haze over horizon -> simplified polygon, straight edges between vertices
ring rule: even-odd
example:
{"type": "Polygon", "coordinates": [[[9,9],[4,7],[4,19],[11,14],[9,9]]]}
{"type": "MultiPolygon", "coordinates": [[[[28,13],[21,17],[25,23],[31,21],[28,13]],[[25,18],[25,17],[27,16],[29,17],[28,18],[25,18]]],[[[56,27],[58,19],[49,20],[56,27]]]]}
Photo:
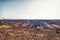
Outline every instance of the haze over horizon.
{"type": "Polygon", "coordinates": [[[3,18],[8,19],[60,19],[60,10],[59,12],[60,8],[60,2],[59,4],[60,1],[58,0],[0,0],[0,6],[1,4],[0,11],[1,11],[0,14],[0,19],[5,19],[3,18]]]}

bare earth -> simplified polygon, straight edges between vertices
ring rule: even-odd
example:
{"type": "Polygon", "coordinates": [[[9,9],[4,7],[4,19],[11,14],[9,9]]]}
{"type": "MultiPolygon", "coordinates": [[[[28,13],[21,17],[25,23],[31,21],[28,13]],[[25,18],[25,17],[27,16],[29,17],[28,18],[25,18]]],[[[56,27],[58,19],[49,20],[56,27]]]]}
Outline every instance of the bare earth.
{"type": "Polygon", "coordinates": [[[49,20],[51,21],[33,21],[35,20],[31,21],[33,20],[29,21],[30,20],[27,21],[23,20],[25,21],[21,20],[23,21],[19,20],[21,21],[15,21],[9,20],[11,21],[7,20],[0,20],[0,40],[60,40],[60,20],[58,21],[51,20],[53,21],[49,20]]]}
{"type": "Polygon", "coordinates": [[[9,29],[0,29],[0,39],[3,40],[60,40],[60,33],[56,33],[56,31],[54,30],[47,30],[49,29],[45,30],[35,29],[30,28],[26,28],[16,29],[18,28],[12,29],[13,28],[9,29]]]}

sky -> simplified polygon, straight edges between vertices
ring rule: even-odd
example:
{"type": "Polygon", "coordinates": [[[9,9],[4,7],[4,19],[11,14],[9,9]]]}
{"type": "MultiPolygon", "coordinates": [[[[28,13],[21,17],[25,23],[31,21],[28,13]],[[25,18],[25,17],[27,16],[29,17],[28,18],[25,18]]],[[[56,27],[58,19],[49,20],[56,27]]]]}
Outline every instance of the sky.
{"type": "Polygon", "coordinates": [[[60,0],[0,0],[0,19],[60,19],[60,0]]]}

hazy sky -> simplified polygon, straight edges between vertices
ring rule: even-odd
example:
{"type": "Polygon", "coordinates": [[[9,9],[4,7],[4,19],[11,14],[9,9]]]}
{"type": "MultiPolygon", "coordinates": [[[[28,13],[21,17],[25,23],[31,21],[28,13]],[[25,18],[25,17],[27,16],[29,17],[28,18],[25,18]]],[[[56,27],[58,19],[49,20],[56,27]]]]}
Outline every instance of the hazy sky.
{"type": "Polygon", "coordinates": [[[19,1],[15,0],[16,1],[12,0],[4,0],[6,1],[2,0],[0,2],[0,19],[4,19],[2,18],[9,19],[60,19],[60,0],[17,0],[19,1]]]}

